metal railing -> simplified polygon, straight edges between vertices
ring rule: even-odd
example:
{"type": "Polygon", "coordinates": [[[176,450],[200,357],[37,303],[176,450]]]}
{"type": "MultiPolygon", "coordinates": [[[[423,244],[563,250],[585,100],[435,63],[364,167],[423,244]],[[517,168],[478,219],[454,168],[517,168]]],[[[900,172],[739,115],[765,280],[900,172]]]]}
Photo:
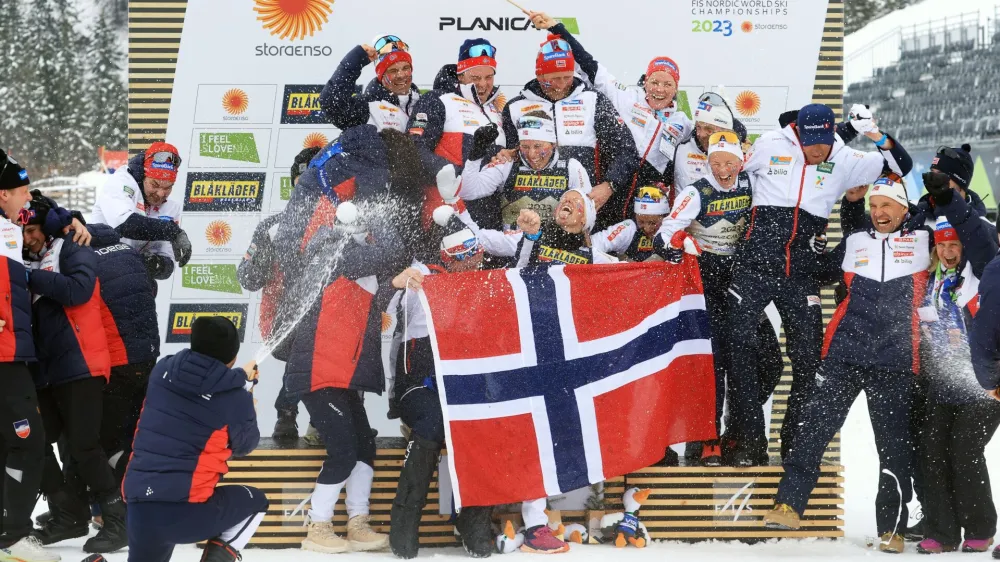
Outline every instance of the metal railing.
{"type": "Polygon", "coordinates": [[[91,213],[96,203],[97,188],[92,185],[82,184],[75,178],[64,178],[56,177],[32,182],[31,187],[40,191],[57,202],[61,207],[73,210],[77,210],[86,215],[91,213]]]}

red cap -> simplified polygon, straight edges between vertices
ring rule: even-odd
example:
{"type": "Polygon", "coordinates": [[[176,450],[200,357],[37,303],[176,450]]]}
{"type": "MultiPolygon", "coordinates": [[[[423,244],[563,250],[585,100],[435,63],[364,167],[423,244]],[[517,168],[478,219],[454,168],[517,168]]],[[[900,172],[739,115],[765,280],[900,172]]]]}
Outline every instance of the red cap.
{"type": "Polygon", "coordinates": [[[959,238],[956,229],[946,222],[943,224],[939,223],[937,228],[934,232],[934,243],[938,244],[946,241],[959,240],[959,238]]]}
{"type": "Polygon", "coordinates": [[[652,73],[660,71],[666,72],[672,76],[676,82],[680,82],[679,67],[674,60],[668,57],[655,57],[649,64],[646,73],[647,80],[652,73]]]}
{"type": "Polygon", "coordinates": [[[145,154],[144,167],[145,176],[149,178],[174,182],[177,175],[177,168],[180,160],[178,150],[171,144],[163,142],[154,142],[147,150],[145,154]],[[157,153],[162,152],[167,152],[172,153],[175,157],[172,162],[153,162],[153,156],[157,153]]]}
{"type": "MultiPolygon", "coordinates": [[[[545,53],[540,50],[536,58],[536,76],[540,76],[560,72],[573,72],[575,69],[575,59],[571,50],[562,50],[545,53]]],[[[553,34],[549,34],[545,42],[540,45],[544,46],[551,41],[558,41],[562,39],[558,36],[553,34]]]]}
{"type": "Polygon", "coordinates": [[[394,64],[400,62],[406,62],[412,65],[412,58],[408,51],[397,50],[389,53],[378,60],[375,67],[376,76],[381,81],[382,78],[387,69],[394,64]]]}
{"type": "Polygon", "coordinates": [[[480,66],[486,66],[495,69],[498,67],[495,58],[483,55],[483,56],[464,59],[459,61],[456,68],[457,73],[462,73],[475,67],[480,66]]]}

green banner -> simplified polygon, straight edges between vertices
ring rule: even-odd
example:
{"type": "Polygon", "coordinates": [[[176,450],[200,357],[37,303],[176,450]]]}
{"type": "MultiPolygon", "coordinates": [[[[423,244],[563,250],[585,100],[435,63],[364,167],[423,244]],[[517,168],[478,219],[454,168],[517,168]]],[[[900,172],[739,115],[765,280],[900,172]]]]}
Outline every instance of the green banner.
{"type": "Polygon", "coordinates": [[[294,187],[290,176],[283,176],[279,178],[280,182],[279,187],[280,199],[283,201],[288,201],[290,198],[293,187],[294,187]]]}
{"type": "Polygon", "coordinates": [[[242,290],[237,277],[237,264],[189,264],[182,268],[182,285],[185,288],[242,295],[242,290]]]}
{"type": "Polygon", "coordinates": [[[209,157],[255,163],[260,163],[259,157],[253,133],[205,132],[199,134],[199,154],[204,157],[209,157]]]}

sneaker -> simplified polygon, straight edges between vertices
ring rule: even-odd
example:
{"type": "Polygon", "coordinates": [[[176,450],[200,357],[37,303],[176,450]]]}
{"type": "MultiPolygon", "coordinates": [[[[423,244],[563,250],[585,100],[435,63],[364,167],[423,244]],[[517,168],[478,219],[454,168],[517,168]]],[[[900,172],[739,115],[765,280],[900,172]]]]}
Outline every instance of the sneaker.
{"type": "Polygon", "coordinates": [[[800,515],[791,507],[786,504],[776,504],[774,508],[765,514],[763,520],[766,527],[771,529],[796,530],[801,527],[800,515]]]}
{"type": "Polygon", "coordinates": [[[310,446],[319,447],[323,447],[324,445],[321,437],[315,427],[310,424],[307,429],[307,432],[304,438],[305,443],[310,446]]]}
{"type": "Polygon", "coordinates": [[[567,552],[570,548],[568,544],[563,541],[556,538],[552,533],[551,529],[546,525],[540,525],[525,530],[524,535],[524,543],[519,549],[524,552],[544,554],[553,554],[567,552]]]}
{"type": "Polygon", "coordinates": [[[15,562],[59,562],[62,558],[57,554],[45,550],[39,540],[32,536],[26,536],[15,543],[5,548],[0,548],[0,560],[15,562]]]}
{"type": "Polygon", "coordinates": [[[707,441],[702,443],[702,447],[700,459],[701,466],[706,467],[718,467],[722,465],[721,447],[717,440],[707,441]]]}
{"type": "Polygon", "coordinates": [[[917,551],[922,554],[935,554],[947,552],[951,552],[956,550],[956,546],[948,546],[944,545],[932,538],[926,538],[917,545],[917,551]]]}
{"type": "Polygon", "coordinates": [[[347,531],[347,538],[353,551],[372,551],[385,549],[388,545],[389,538],[387,534],[382,534],[375,531],[370,527],[370,515],[358,515],[348,520],[347,531]]]}
{"type": "Polygon", "coordinates": [[[889,532],[882,534],[878,547],[879,551],[887,553],[902,553],[904,550],[904,539],[902,535],[889,532]]]}
{"type": "Polygon", "coordinates": [[[962,552],[968,553],[981,552],[986,552],[994,542],[992,537],[987,539],[966,539],[962,545],[962,552]]]}
{"type": "Polygon", "coordinates": [[[272,434],[272,439],[276,441],[292,441],[297,440],[299,436],[296,418],[296,412],[292,410],[278,411],[278,418],[272,434]]]}
{"type": "Polygon", "coordinates": [[[301,542],[301,549],[324,553],[342,553],[350,551],[350,543],[346,540],[336,535],[331,522],[319,522],[311,521],[308,526],[307,537],[301,542]]]}
{"type": "Polygon", "coordinates": [[[925,538],[924,521],[921,519],[912,526],[907,528],[904,534],[904,540],[911,542],[920,542],[925,538]]]}

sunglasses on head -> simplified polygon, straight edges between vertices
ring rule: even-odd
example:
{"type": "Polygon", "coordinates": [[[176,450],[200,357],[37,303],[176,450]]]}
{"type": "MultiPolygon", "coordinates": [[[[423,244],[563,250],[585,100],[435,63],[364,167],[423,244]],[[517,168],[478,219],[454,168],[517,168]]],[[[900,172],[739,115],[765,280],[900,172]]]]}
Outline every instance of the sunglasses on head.
{"type": "Polygon", "coordinates": [[[157,152],[152,155],[151,160],[154,163],[169,163],[177,167],[179,167],[181,163],[181,157],[178,155],[168,151],[160,151],[162,152],[157,152]]]}
{"type": "Polygon", "coordinates": [[[487,56],[485,57],[495,58],[496,50],[494,46],[490,45],[474,45],[468,49],[468,53],[471,58],[478,57],[487,56]]]}
{"type": "Polygon", "coordinates": [[[386,35],[377,39],[373,47],[377,52],[381,52],[383,48],[390,44],[395,44],[402,45],[403,48],[398,50],[408,50],[406,43],[401,40],[398,36],[392,35],[386,35]]]}
{"type": "Polygon", "coordinates": [[[378,58],[381,58],[394,52],[408,52],[408,45],[404,42],[401,41],[397,42],[386,42],[381,48],[376,50],[378,58]]]}
{"type": "MultiPolygon", "coordinates": [[[[964,159],[956,149],[950,147],[942,146],[938,148],[936,154],[936,158],[942,155],[947,157],[964,163],[964,159]]],[[[967,168],[963,164],[963,168],[967,168]]]]}
{"type": "Polygon", "coordinates": [[[541,49],[542,54],[550,54],[556,52],[567,52],[572,50],[566,41],[561,39],[554,39],[542,44],[541,49]]]}

